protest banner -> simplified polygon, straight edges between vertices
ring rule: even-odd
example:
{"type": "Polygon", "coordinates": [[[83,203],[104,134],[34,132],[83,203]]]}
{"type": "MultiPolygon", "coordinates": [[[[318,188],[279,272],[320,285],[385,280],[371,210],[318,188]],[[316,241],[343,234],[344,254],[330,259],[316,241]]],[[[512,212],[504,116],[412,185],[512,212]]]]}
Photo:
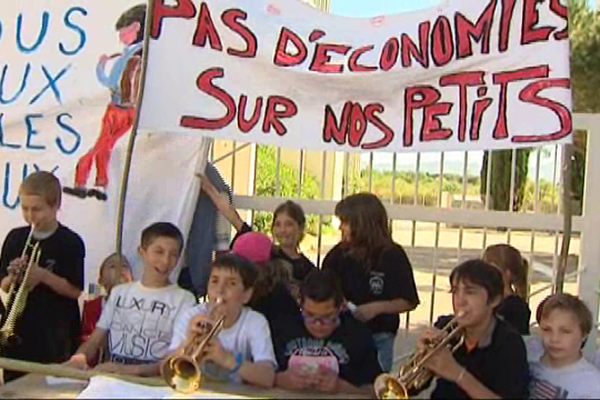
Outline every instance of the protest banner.
{"type": "Polygon", "coordinates": [[[323,13],[300,2],[289,0],[258,0],[250,2],[180,0],[175,4],[166,0],[155,0],[153,9],[146,94],[142,104],[141,127],[306,149],[378,151],[429,151],[515,148],[570,141],[572,131],[567,8],[558,0],[477,0],[447,1],[438,7],[405,14],[358,19],[340,17],[323,13]]]}
{"type": "MultiPolygon", "coordinates": [[[[11,228],[24,225],[17,191],[25,176],[34,171],[44,170],[53,172],[70,193],[64,193],[59,217],[60,221],[80,234],[86,243],[86,282],[95,282],[100,261],[115,250],[115,237],[122,172],[134,109],[133,105],[139,77],[140,48],[143,37],[146,8],[139,0],[72,1],[11,0],[3,2],[0,18],[0,155],[1,202],[0,211],[0,238],[4,238],[11,228]]],[[[136,140],[124,222],[123,252],[134,264],[134,274],[139,277],[140,267],[137,258],[141,229],[153,221],[164,220],[174,222],[184,231],[189,227],[198,191],[198,183],[194,173],[201,162],[202,138],[192,135],[173,136],[155,131],[141,131],[136,140]]]]}

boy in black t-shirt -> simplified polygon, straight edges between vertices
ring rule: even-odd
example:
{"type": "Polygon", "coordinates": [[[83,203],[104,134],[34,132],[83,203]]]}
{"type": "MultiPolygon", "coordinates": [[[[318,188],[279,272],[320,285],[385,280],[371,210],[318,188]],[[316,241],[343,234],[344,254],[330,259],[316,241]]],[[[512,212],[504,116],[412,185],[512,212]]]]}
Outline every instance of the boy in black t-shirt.
{"type": "MultiPolygon", "coordinates": [[[[511,399],[528,398],[529,371],[525,346],[521,336],[512,326],[494,314],[494,309],[502,299],[503,285],[501,273],[494,267],[481,260],[469,260],[452,270],[450,278],[453,308],[456,315],[460,315],[458,321],[462,329],[464,341],[453,354],[447,346],[431,357],[424,365],[438,377],[435,390],[431,394],[431,399],[448,398],[506,398],[511,399]]],[[[419,349],[424,351],[428,349],[432,340],[439,338],[439,331],[429,328],[419,340],[419,349]]],[[[452,318],[443,316],[436,323],[436,328],[441,328],[452,318]]],[[[375,386],[376,393],[380,389],[378,380],[375,386]]]]}
{"type": "Polygon", "coordinates": [[[369,329],[362,323],[354,319],[350,313],[342,313],[342,295],[336,278],[331,272],[318,270],[310,273],[301,285],[302,316],[293,316],[281,319],[274,323],[272,329],[275,352],[279,368],[275,382],[277,386],[290,390],[316,390],[326,392],[345,392],[367,394],[372,394],[372,383],[381,372],[376,349],[369,329]]]}
{"type": "MultiPolygon", "coordinates": [[[[28,226],[16,228],[10,231],[4,241],[0,257],[0,284],[3,291],[7,293],[11,284],[17,277],[17,272],[28,265],[27,256],[21,257],[24,248],[32,229],[31,245],[39,242],[41,254],[38,264],[32,264],[27,283],[30,291],[28,295],[25,309],[17,320],[15,331],[22,341],[15,346],[7,346],[2,349],[3,356],[23,360],[47,363],[56,363],[66,361],[78,347],[81,333],[81,324],[77,299],[83,289],[85,246],[79,235],[57,221],[57,213],[61,203],[61,187],[58,179],[48,172],[41,171],[29,175],[20,186],[19,194],[23,216],[28,226]]],[[[5,371],[5,381],[9,381],[23,375],[12,371],[5,371]]]]}

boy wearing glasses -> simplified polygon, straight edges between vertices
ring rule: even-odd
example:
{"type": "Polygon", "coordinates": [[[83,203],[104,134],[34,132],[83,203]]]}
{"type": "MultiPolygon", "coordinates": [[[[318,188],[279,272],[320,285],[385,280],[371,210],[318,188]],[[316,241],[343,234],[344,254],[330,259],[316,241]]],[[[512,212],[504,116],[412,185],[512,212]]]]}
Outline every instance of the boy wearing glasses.
{"type": "Polygon", "coordinates": [[[276,386],[290,390],[315,390],[325,392],[345,392],[367,394],[372,394],[372,384],[377,376],[382,372],[377,357],[377,352],[369,329],[362,323],[354,319],[350,313],[341,313],[343,300],[341,290],[335,276],[329,271],[316,270],[307,276],[300,289],[302,311],[301,316],[291,316],[275,321],[273,325],[273,342],[279,368],[275,381],[276,386]]]}

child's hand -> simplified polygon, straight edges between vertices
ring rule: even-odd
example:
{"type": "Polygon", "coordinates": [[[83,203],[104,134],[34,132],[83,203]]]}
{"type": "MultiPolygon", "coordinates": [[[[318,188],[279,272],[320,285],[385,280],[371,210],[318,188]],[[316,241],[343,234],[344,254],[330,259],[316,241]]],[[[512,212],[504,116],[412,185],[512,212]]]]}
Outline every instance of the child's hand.
{"type": "Polygon", "coordinates": [[[7,269],[10,284],[17,282],[17,278],[20,272],[27,267],[27,261],[26,257],[20,257],[11,261],[7,269]]]}
{"type": "Polygon", "coordinates": [[[46,275],[48,271],[38,266],[38,264],[34,263],[30,266],[29,276],[27,280],[27,286],[30,291],[34,289],[37,285],[44,281],[46,275]]]}
{"type": "MultiPolygon", "coordinates": [[[[448,347],[444,347],[437,352],[425,363],[425,367],[441,378],[452,381],[460,374],[462,368],[455,359],[448,347]]],[[[442,334],[440,330],[433,328],[427,328],[421,335],[417,344],[418,351],[422,353],[430,351],[432,344],[438,342],[442,334]]]]}
{"type": "Polygon", "coordinates": [[[440,338],[443,332],[433,327],[428,327],[424,329],[419,338],[417,344],[418,351],[423,352],[428,351],[433,343],[437,342],[440,338]]]}
{"type": "Polygon", "coordinates": [[[374,303],[367,303],[357,307],[355,311],[353,312],[353,316],[357,319],[361,321],[366,322],[372,319],[378,315],[377,305],[374,303]]]}
{"type": "Polygon", "coordinates": [[[87,370],[88,368],[87,359],[85,355],[86,354],[78,353],[70,357],[70,359],[62,364],[62,365],[82,370],[87,370]]]}
{"type": "Polygon", "coordinates": [[[452,382],[457,382],[457,380],[462,374],[463,367],[456,361],[449,348],[445,347],[432,356],[425,364],[425,367],[431,371],[440,378],[448,380],[452,382]]]}
{"type": "Polygon", "coordinates": [[[285,388],[289,390],[305,390],[309,389],[314,386],[315,378],[312,376],[315,374],[308,374],[301,368],[297,366],[289,368],[284,372],[278,373],[276,377],[277,385],[285,388]]]}
{"type": "Polygon", "coordinates": [[[201,189],[210,197],[212,201],[219,210],[225,210],[230,207],[229,200],[228,196],[224,193],[219,192],[215,186],[212,183],[209,178],[204,175],[196,174],[201,180],[201,189]]]}
{"type": "Polygon", "coordinates": [[[217,364],[226,369],[231,370],[235,367],[236,362],[235,357],[232,353],[223,348],[221,344],[219,339],[214,337],[210,339],[205,348],[202,357],[202,361],[211,361],[217,364]]]}
{"type": "Polygon", "coordinates": [[[190,321],[188,325],[187,338],[191,340],[193,338],[198,336],[202,336],[206,335],[210,331],[211,325],[211,321],[205,314],[200,314],[193,317],[190,321]]]}
{"type": "Polygon", "coordinates": [[[111,58],[108,55],[104,54],[100,56],[99,61],[100,64],[104,64],[111,58]]]}
{"type": "Polygon", "coordinates": [[[314,378],[313,385],[316,389],[322,392],[334,392],[337,390],[338,376],[335,372],[319,364],[318,374],[314,374],[314,378]]]}

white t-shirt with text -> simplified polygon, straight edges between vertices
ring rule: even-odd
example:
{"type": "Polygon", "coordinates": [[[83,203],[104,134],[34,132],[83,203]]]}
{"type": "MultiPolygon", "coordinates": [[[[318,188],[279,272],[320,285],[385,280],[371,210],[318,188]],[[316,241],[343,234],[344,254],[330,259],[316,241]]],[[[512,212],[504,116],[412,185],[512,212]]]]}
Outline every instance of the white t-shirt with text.
{"type": "MultiPolygon", "coordinates": [[[[223,348],[233,353],[241,353],[244,360],[255,362],[269,361],[276,368],[277,365],[274,353],[270,330],[267,320],[263,315],[247,307],[243,307],[238,320],[230,327],[226,329],[222,329],[217,336],[223,348]]],[[[186,311],[180,315],[175,324],[173,331],[173,337],[168,351],[173,351],[183,344],[186,339],[187,331],[190,320],[197,315],[209,315],[209,303],[202,303],[186,311]]]]}
{"type": "Polygon", "coordinates": [[[125,284],[119,285],[112,289],[111,294],[102,311],[97,327],[108,331],[108,343],[109,361],[126,364],[135,364],[150,363],[160,361],[166,354],[173,335],[173,326],[179,315],[195,306],[194,295],[174,284],[160,288],[150,288],[143,286],[139,281],[125,284]]]}

